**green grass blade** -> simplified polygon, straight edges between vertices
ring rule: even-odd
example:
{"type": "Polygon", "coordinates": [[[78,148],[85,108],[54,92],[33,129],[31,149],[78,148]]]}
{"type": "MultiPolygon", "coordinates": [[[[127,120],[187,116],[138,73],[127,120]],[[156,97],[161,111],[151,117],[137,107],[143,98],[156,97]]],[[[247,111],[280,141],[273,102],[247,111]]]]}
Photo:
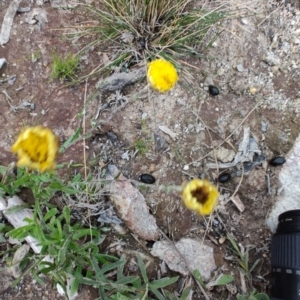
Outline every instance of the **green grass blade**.
{"type": "Polygon", "coordinates": [[[179,299],[180,300],[185,300],[188,296],[191,290],[191,288],[186,288],[182,293],[179,299]]]}
{"type": "Polygon", "coordinates": [[[49,219],[56,215],[58,211],[56,208],[53,208],[49,210],[44,217],[44,220],[45,222],[49,219]]]}
{"type": "Polygon", "coordinates": [[[58,152],[60,153],[64,153],[67,148],[71,146],[71,144],[75,142],[79,137],[81,133],[82,129],[80,126],[76,131],[73,136],[69,137],[65,143],[64,141],[64,143],[60,148],[58,152]]]}
{"type": "Polygon", "coordinates": [[[140,255],[138,253],[137,259],[138,257],[138,265],[140,269],[141,273],[142,276],[145,283],[147,284],[149,281],[147,275],[145,266],[142,259],[140,255]]]}
{"type": "Polygon", "coordinates": [[[151,292],[156,296],[158,300],[166,300],[164,296],[156,289],[151,289],[151,292]]]}
{"type": "Polygon", "coordinates": [[[204,288],[205,284],[203,280],[203,278],[199,270],[197,270],[197,269],[193,271],[193,275],[194,277],[201,285],[202,286],[203,286],[204,288]]]}
{"type": "Polygon", "coordinates": [[[116,281],[115,284],[123,284],[125,285],[134,283],[139,278],[136,276],[128,276],[116,281]]]}
{"type": "Polygon", "coordinates": [[[179,277],[177,277],[179,276],[170,278],[168,277],[162,278],[158,280],[153,281],[149,284],[149,288],[151,291],[151,288],[156,289],[165,287],[170,285],[174,283],[178,280],[179,277]]]}
{"type": "Polygon", "coordinates": [[[227,234],[227,238],[230,242],[234,249],[237,254],[241,257],[242,255],[239,248],[234,239],[230,234],[227,234]]]}
{"type": "Polygon", "coordinates": [[[96,277],[101,276],[103,276],[105,273],[118,267],[124,263],[123,261],[119,261],[112,263],[103,267],[103,269],[102,267],[98,273],[97,271],[96,277]]]}

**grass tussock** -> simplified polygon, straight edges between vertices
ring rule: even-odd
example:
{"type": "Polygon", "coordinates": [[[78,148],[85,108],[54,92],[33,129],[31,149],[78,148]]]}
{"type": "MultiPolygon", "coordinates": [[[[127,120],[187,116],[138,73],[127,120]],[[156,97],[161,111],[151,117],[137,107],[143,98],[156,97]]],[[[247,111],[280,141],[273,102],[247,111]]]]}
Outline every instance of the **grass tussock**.
{"type": "MultiPolygon", "coordinates": [[[[100,47],[102,51],[112,53],[110,66],[115,65],[120,65],[128,67],[138,63],[143,60],[149,61],[154,58],[162,58],[170,61],[178,67],[183,58],[187,58],[189,56],[202,57],[201,51],[201,47],[203,39],[213,25],[225,18],[226,14],[221,12],[221,6],[212,9],[208,11],[193,8],[191,1],[187,0],[103,0],[101,7],[87,6],[88,10],[91,15],[91,21],[85,23],[77,34],[82,37],[92,37],[92,42],[82,48],[80,52],[84,52],[96,46],[100,47]]],[[[218,35],[217,31],[214,36],[218,35]]]]}

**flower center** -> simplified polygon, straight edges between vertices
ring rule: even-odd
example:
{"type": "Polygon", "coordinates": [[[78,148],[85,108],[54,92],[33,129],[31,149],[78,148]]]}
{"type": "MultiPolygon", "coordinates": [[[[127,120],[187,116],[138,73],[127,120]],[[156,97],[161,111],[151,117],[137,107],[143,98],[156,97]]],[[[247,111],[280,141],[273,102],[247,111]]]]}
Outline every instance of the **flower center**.
{"type": "Polygon", "coordinates": [[[195,190],[191,192],[192,196],[196,198],[199,203],[203,205],[204,204],[205,204],[209,197],[209,190],[205,187],[200,187],[195,190]]]}

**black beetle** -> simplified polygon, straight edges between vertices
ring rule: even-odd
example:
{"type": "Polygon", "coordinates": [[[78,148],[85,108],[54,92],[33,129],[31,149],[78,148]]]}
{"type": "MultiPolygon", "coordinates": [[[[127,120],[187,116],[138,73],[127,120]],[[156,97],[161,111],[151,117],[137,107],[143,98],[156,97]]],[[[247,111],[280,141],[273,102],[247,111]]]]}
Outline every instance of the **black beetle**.
{"type": "Polygon", "coordinates": [[[223,173],[221,174],[220,174],[218,178],[218,182],[223,183],[227,182],[231,177],[232,176],[228,173],[223,173]]]}
{"type": "Polygon", "coordinates": [[[151,184],[155,183],[155,179],[152,175],[148,174],[142,174],[139,178],[140,181],[147,184],[151,184]]]}
{"type": "Polygon", "coordinates": [[[216,86],[210,85],[209,88],[209,92],[212,96],[216,96],[219,95],[219,90],[216,86]]]}
{"type": "Polygon", "coordinates": [[[278,156],[276,157],[275,157],[269,161],[269,164],[273,166],[278,166],[283,165],[286,161],[284,157],[278,156]]]}

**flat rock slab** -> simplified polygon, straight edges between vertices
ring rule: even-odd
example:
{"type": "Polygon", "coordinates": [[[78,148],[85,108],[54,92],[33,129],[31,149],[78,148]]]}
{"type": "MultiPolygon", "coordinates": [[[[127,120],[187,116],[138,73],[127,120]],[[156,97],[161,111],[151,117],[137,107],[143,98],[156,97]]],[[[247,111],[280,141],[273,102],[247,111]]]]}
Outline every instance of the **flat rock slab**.
{"type": "Polygon", "coordinates": [[[17,249],[14,255],[12,262],[12,265],[6,270],[15,278],[17,278],[21,276],[22,274],[21,267],[20,269],[20,264],[22,261],[26,256],[30,249],[30,246],[26,244],[23,245],[17,249]]]}
{"type": "Polygon", "coordinates": [[[13,23],[14,18],[19,6],[20,0],[13,0],[7,10],[4,17],[1,29],[0,36],[0,44],[2,45],[6,44],[9,40],[10,38],[10,34],[13,23]]]}
{"type": "Polygon", "coordinates": [[[151,240],[156,241],[159,237],[159,229],[157,225],[154,217],[149,213],[149,209],[146,204],[144,196],[121,174],[117,167],[113,165],[108,165],[108,172],[106,179],[112,180],[110,184],[110,198],[116,210],[118,215],[124,222],[129,229],[136,234],[141,238],[145,240],[151,240]]]}
{"type": "Polygon", "coordinates": [[[286,156],[286,161],[281,170],[279,174],[279,179],[282,185],[283,190],[282,194],[278,196],[275,204],[268,216],[266,223],[273,233],[275,232],[277,227],[278,221],[278,216],[282,213],[286,211],[291,210],[300,209],[300,188],[299,184],[300,178],[300,134],[296,140],[292,148],[286,156]]]}
{"type": "MultiPolygon", "coordinates": [[[[191,270],[198,270],[202,276],[204,281],[208,281],[211,277],[212,272],[216,267],[214,257],[213,248],[202,244],[203,243],[194,239],[187,238],[183,238],[174,244],[186,260],[191,270]]],[[[171,243],[167,241],[158,241],[154,243],[151,253],[154,256],[158,257],[166,263],[170,269],[179,273],[185,276],[189,275],[189,270],[184,262],[171,243]]]]}
{"type": "Polygon", "coordinates": [[[104,92],[112,92],[118,90],[122,90],[123,88],[140,80],[146,75],[146,67],[142,67],[142,68],[132,71],[128,73],[125,72],[121,73],[117,73],[110,76],[106,78],[101,80],[96,84],[96,88],[101,90],[99,91],[104,92]]]}

